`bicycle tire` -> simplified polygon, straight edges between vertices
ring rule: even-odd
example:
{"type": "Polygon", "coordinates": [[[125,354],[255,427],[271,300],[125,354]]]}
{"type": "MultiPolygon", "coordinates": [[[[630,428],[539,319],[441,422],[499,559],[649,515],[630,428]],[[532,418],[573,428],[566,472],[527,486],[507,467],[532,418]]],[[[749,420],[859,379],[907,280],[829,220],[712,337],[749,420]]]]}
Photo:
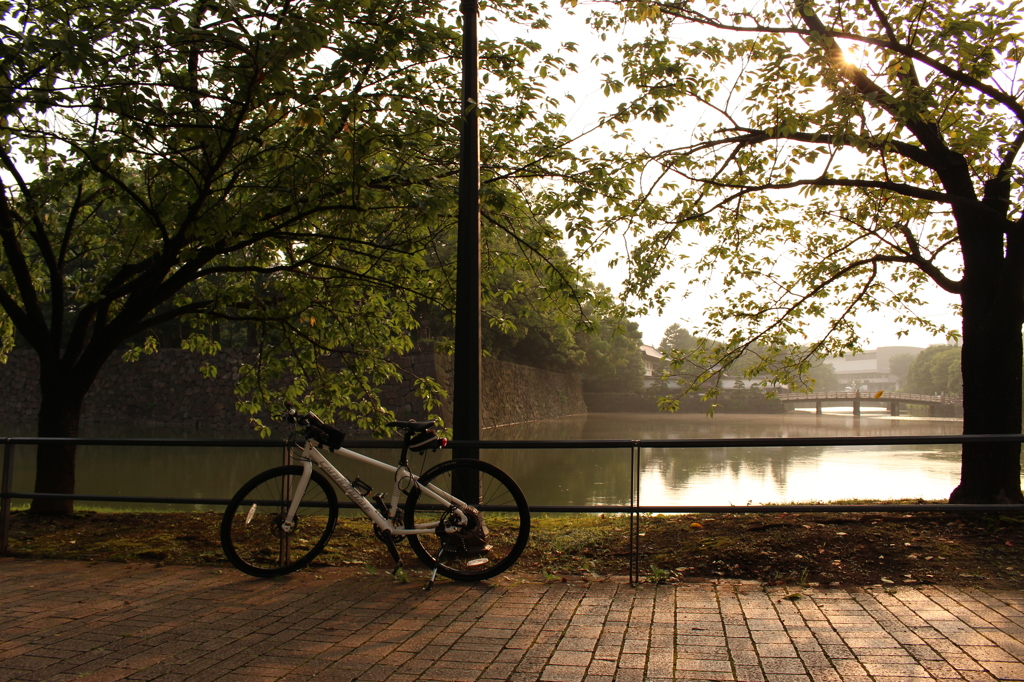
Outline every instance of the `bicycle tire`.
{"type": "Polygon", "coordinates": [[[411,547],[419,559],[430,569],[437,568],[438,573],[453,580],[476,581],[492,578],[508,569],[518,560],[529,540],[530,513],[524,494],[510,476],[492,464],[472,459],[452,459],[432,467],[419,478],[420,486],[433,485],[450,494],[454,485],[473,485],[480,495],[473,508],[479,515],[471,514],[468,525],[457,528],[451,508],[422,493],[421,487],[415,487],[410,491],[405,507],[405,529],[415,529],[417,524],[437,522],[439,527],[457,532],[436,532],[408,535],[411,547]]]}
{"type": "Polygon", "coordinates": [[[294,528],[286,533],[279,525],[290,504],[293,488],[304,468],[298,465],[286,465],[262,472],[243,485],[233,497],[225,510],[220,531],[221,544],[226,557],[235,568],[254,577],[272,577],[286,574],[307,566],[323,550],[334,531],[338,514],[337,496],[330,482],[320,472],[312,472],[298,509],[294,528]]]}

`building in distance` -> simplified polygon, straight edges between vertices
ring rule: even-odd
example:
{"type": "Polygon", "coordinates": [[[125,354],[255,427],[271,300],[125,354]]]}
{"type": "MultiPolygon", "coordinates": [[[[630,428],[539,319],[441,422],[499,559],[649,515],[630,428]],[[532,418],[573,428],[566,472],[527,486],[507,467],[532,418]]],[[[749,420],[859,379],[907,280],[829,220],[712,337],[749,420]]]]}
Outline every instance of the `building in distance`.
{"type": "Polygon", "coordinates": [[[874,350],[843,357],[829,357],[824,361],[832,366],[840,385],[844,390],[874,393],[880,390],[889,391],[899,390],[901,382],[905,380],[906,372],[912,359],[924,349],[919,347],[905,346],[883,346],[874,350]],[[891,362],[897,357],[897,363],[891,362]]]}

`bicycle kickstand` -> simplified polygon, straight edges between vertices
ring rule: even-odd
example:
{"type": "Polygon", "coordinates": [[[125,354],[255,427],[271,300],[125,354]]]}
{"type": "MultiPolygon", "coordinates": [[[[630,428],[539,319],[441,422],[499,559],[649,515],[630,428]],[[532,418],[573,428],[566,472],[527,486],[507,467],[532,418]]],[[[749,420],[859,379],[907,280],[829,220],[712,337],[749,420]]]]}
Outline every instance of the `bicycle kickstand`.
{"type": "Polygon", "coordinates": [[[438,568],[444,555],[447,543],[442,541],[440,550],[435,561],[435,565],[433,569],[429,580],[425,588],[425,591],[429,591],[433,586],[437,574],[438,568]]]}

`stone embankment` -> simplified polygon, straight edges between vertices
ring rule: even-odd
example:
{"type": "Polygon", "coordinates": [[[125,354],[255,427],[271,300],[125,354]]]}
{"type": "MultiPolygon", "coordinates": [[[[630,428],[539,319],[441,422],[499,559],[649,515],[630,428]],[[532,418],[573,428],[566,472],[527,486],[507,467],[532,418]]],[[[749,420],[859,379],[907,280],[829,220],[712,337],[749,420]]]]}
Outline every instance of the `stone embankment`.
{"type": "MultiPolygon", "coordinates": [[[[88,394],[82,418],[83,430],[95,433],[110,425],[121,433],[125,424],[237,433],[248,426],[248,418],[236,410],[235,384],[239,366],[247,359],[243,350],[228,349],[211,358],[180,350],[164,350],[129,364],[114,358],[107,363],[88,394]],[[217,367],[217,378],[206,379],[199,368],[208,363],[217,367]]],[[[586,409],[579,378],[486,358],[484,362],[482,383],[483,423],[486,427],[585,413],[586,409]]],[[[0,365],[0,399],[4,403],[5,423],[26,424],[30,434],[35,426],[39,402],[38,363],[32,351],[13,351],[5,365],[0,365]]],[[[425,350],[400,359],[409,380],[383,388],[382,401],[400,419],[423,418],[428,414],[412,389],[414,377],[432,376],[451,394],[452,378],[452,358],[425,350]]],[[[451,423],[450,399],[434,412],[451,423]]]]}

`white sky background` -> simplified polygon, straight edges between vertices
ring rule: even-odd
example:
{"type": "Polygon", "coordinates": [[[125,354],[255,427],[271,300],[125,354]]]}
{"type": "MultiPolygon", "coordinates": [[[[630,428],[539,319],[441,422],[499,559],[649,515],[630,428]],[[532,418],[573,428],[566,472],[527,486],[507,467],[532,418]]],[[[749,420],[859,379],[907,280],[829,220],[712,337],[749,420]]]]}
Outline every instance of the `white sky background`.
{"type": "MultiPolygon", "coordinates": [[[[548,31],[532,31],[528,37],[556,49],[561,42],[570,41],[578,43],[578,52],[564,56],[579,67],[579,74],[571,74],[553,87],[551,93],[555,95],[570,93],[576,101],[562,98],[565,113],[571,133],[581,131],[592,125],[599,115],[614,108],[615,101],[604,96],[602,86],[602,74],[613,65],[605,63],[597,67],[590,63],[594,54],[614,53],[614,37],[603,43],[584,20],[585,10],[581,4],[573,17],[557,6],[550,9],[553,16],[552,29],[548,31]]],[[[653,313],[636,318],[646,344],[658,346],[666,328],[676,322],[691,330],[700,327],[705,303],[714,291],[706,289],[684,291],[676,288],[662,314],[653,313]]],[[[924,347],[945,341],[916,328],[905,328],[894,324],[892,310],[878,313],[862,313],[857,317],[862,329],[863,348],[868,351],[880,346],[901,345],[924,347]],[[900,331],[908,332],[904,337],[897,337],[900,331]]],[[[654,144],[670,135],[688,137],[694,121],[680,117],[678,111],[670,120],[671,124],[653,124],[631,123],[636,145],[654,144]]],[[[961,324],[950,306],[958,300],[935,286],[933,293],[928,296],[929,305],[914,312],[958,330],[961,324]]],[[[611,248],[586,261],[586,267],[594,272],[594,279],[619,293],[625,270],[623,266],[612,268],[607,264],[619,248],[611,248]]],[[[481,35],[501,39],[510,39],[504,32],[507,28],[485,23],[481,28],[481,35]]],[[[680,283],[690,279],[683,272],[665,273],[665,281],[680,283]]],[[[621,237],[615,237],[619,240],[618,247],[625,245],[621,237]]],[[[586,144],[594,144],[595,139],[588,139],[586,144]]],[[[516,30],[528,30],[517,26],[516,30]]]]}

